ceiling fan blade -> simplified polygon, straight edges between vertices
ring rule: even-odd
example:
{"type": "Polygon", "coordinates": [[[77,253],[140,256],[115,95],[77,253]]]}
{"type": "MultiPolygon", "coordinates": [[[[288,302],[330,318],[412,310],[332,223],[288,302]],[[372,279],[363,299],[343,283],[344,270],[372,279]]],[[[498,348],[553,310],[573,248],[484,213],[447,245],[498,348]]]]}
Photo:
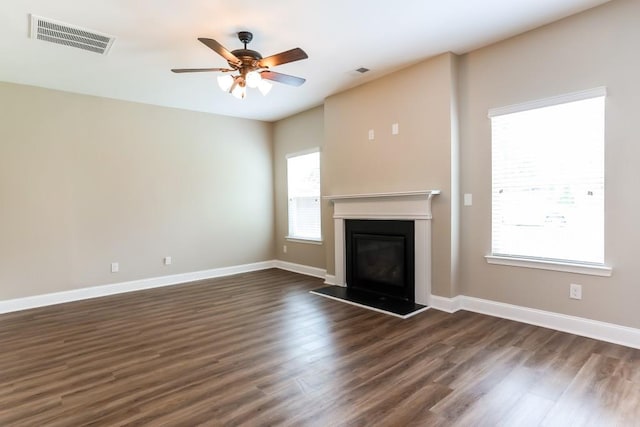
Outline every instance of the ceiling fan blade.
{"type": "Polygon", "coordinates": [[[262,59],[258,62],[258,66],[262,68],[269,68],[274,66],[292,62],[308,58],[308,56],[301,48],[295,48],[290,50],[273,55],[262,59]]]}
{"type": "Polygon", "coordinates": [[[239,66],[243,63],[238,58],[219,43],[215,40],[207,38],[198,38],[198,40],[214,51],[220,55],[229,62],[235,65],[239,66]]]}
{"type": "Polygon", "coordinates": [[[181,73],[200,72],[206,72],[223,71],[221,72],[233,71],[232,69],[224,68],[186,68],[182,69],[171,69],[172,72],[177,73],[181,73]]]}
{"type": "Polygon", "coordinates": [[[280,73],[269,71],[263,71],[260,73],[262,78],[293,86],[300,86],[305,83],[306,79],[298,77],[280,73]]]}

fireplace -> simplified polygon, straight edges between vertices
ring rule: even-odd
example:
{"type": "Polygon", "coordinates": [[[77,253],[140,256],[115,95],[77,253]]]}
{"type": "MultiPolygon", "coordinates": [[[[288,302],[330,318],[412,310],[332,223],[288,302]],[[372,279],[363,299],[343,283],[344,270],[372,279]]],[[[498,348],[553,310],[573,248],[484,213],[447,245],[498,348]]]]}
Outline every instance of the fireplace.
{"type": "Polygon", "coordinates": [[[347,219],[345,224],[346,288],[373,293],[382,298],[393,298],[415,302],[414,260],[414,222],[405,220],[357,220],[347,219]]]}
{"type": "Polygon", "coordinates": [[[327,276],[327,283],[333,285],[311,292],[349,303],[365,307],[403,318],[408,318],[428,308],[431,296],[431,201],[434,195],[440,194],[440,190],[324,196],[334,205],[335,267],[335,276],[327,276]],[[365,267],[369,264],[377,266],[371,269],[365,268],[360,264],[353,265],[352,245],[364,259],[365,267]],[[358,228],[362,225],[392,224],[394,228],[385,231],[358,228]],[[355,223],[355,240],[349,238],[346,228],[352,229],[355,223]],[[374,258],[367,259],[372,251],[379,252],[374,258]]]}

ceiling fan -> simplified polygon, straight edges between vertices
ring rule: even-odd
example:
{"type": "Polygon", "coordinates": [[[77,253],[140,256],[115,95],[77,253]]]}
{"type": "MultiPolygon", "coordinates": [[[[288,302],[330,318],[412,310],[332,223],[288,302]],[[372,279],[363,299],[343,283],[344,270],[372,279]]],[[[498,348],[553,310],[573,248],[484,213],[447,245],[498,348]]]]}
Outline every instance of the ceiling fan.
{"type": "Polygon", "coordinates": [[[229,51],[214,39],[206,38],[198,38],[198,40],[223,57],[227,62],[230,68],[201,68],[171,69],[175,73],[204,72],[219,72],[228,73],[239,72],[235,75],[227,74],[218,77],[218,82],[222,90],[228,92],[241,99],[246,96],[246,87],[257,87],[264,96],[270,91],[271,85],[267,80],[294,86],[301,86],[306,80],[303,78],[275,72],[269,69],[272,67],[308,58],[307,54],[300,48],[296,48],[263,58],[259,52],[246,48],[253,38],[253,34],[248,31],[241,31],[237,34],[240,41],[244,44],[244,48],[229,51]]]}

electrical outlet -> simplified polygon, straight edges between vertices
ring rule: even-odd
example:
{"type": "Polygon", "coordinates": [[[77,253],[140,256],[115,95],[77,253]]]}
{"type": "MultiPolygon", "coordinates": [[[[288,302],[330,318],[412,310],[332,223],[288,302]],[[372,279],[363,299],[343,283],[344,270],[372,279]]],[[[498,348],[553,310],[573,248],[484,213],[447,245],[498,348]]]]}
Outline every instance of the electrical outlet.
{"type": "Polygon", "coordinates": [[[370,129],[368,132],[368,138],[371,142],[372,141],[375,139],[375,134],[373,129],[370,129]]]}
{"type": "Polygon", "coordinates": [[[580,300],[582,299],[582,286],[578,284],[570,284],[569,298],[573,299],[580,300]]]}
{"type": "Polygon", "coordinates": [[[171,256],[166,256],[164,259],[164,264],[166,265],[170,265],[172,264],[172,260],[171,256]]]}
{"type": "Polygon", "coordinates": [[[398,135],[399,133],[399,124],[397,123],[393,123],[392,125],[391,132],[392,130],[392,135],[398,135]]]}
{"type": "Polygon", "coordinates": [[[285,253],[286,255],[287,251],[287,245],[283,245],[283,253],[285,253]]]}
{"type": "Polygon", "coordinates": [[[111,265],[111,272],[114,273],[119,272],[119,263],[117,262],[112,262],[111,265]]]}

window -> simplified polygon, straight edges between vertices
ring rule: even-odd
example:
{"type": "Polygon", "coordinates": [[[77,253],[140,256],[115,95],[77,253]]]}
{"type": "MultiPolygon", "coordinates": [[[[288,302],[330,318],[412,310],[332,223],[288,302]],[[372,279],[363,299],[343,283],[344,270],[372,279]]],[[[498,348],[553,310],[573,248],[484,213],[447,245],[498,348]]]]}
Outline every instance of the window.
{"type": "Polygon", "coordinates": [[[287,156],[288,200],[288,220],[289,228],[287,238],[294,239],[321,241],[320,188],[320,154],[317,148],[310,152],[300,153],[287,156]]]}
{"type": "Polygon", "coordinates": [[[605,88],[591,90],[525,104],[495,109],[489,112],[492,129],[492,256],[530,259],[534,261],[602,266],[604,261],[604,133],[605,88]]]}

